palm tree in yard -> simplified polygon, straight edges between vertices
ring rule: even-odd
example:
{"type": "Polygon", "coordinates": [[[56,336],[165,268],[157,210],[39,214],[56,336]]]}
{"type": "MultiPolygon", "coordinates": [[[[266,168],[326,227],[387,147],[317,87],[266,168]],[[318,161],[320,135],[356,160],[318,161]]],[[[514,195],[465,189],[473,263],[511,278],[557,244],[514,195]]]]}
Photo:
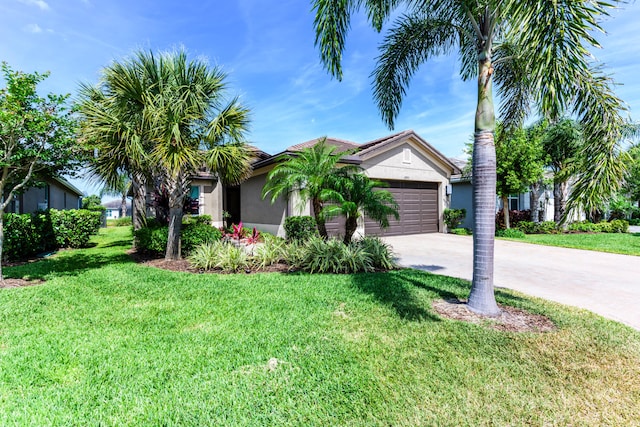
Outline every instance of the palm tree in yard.
{"type": "Polygon", "coordinates": [[[477,100],[473,155],[474,257],[473,280],[468,302],[468,308],[483,314],[496,315],[500,311],[495,301],[493,277],[496,179],[496,162],[494,141],[495,113],[493,94],[494,82],[501,95],[501,116],[506,126],[520,124],[533,105],[542,116],[555,120],[565,113],[573,114],[581,121],[586,132],[587,143],[601,164],[590,166],[599,178],[615,169],[610,168],[622,121],[621,115],[622,103],[611,91],[611,81],[593,65],[589,49],[599,45],[592,35],[600,28],[599,21],[617,3],[593,0],[425,0],[421,1],[377,0],[314,0],[316,43],[319,47],[322,61],[331,74],[340,79],[342,75],[341,60],[351,16],[360,9],[364,9],[373,28],[380,32],[384,25],[399,9],[402,13],[391,26],[382,45],[374,73],[374,97],[385,122],[392,128],[412,76],[422,64],[438,55],[458,54],[463,80],[477,80],[477,100]]]}
{"type": "Polygon", "coordinates": [[[371,179],[362,173],[342,174],[334,180],[331,186],[332,192],[328,196],[332,203],[325,207],[325,216],[330,217],[341,215],[345,217],[345,228],[344,243],[349,244],[357,228],[357,221],[363,214],[376,221],[384,228],[389,227],[389,217],[393,216],[397,221],[399,218],[398,205],[390,192],[379,188],[386,186],[383,182],[371,179]]]}
{"type": "Polygon", "coordinates": [[[156,55],[151,52],[138,52],[133,58],[106,68],[102,86],[91,90],[88,99],[101,99],[96,108],[105,110],[118,132],[103,134],[104,126],[93,128],[87,123],[93,139],[100,141],[108,154],[119,144],[122,149],[115,160],[103,159],[105,174],[112,177],[120,170],[146,171],[146,178],[153,177],[167,190],[169,201],[169,230],[165,259],[176,259],[180,257],[180,236],[184,201],[190,191],[190,177],[200,168],[206,166],[226,185],[236,185],[248,177],[253,152],[244,142],[244,133],[248,125],[248,110],[239,103],[238,99],[226,100],[226,75],[217,68],[211,68],[202,60],[189,61],[184,50],[156,55]]]}
{"type": "Polygon", "coordinates": [[[326,143],[326,138],[324,138],[311,147],[306,148],[295,154],[287,154],[278,159],[281,161],[268,175],[262,194],[263,199],[269,196],[273,204],[280,196],[288,197],[292,192],[297,191],[302,206],[310,201],[320,236],[323,238],[327,238],[323,208],[331,192],[330,187],[331,180],[336,178],[339,173],[360,170],[357,166],[352,165],[338,166],[340,158],[350,152],[336,152],[336,147],[326,143]]]}

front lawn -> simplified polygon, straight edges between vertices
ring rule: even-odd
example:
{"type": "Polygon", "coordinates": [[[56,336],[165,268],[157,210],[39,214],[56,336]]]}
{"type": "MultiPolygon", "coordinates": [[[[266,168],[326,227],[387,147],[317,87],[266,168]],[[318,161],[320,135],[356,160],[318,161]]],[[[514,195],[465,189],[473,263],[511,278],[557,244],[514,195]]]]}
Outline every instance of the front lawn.
{"type": "Polygon", "coordinates": [[[510,240],[545,245],[580,249],[623,254],[640,256],[640,233],[595,233],[591,234],[587,233],[577,233],[575,234],[531,234],[522,239],[508,239],[510,240]]]}
{"type": "Polygon", "coordinates": [[[114,425],[387,426],[632,425],[640,419],[640,332],[586,312],[500,290],[498,301],[549,316],[559,329],[543,334],[501,332],[478,325],[442,319],[430,308],[433,299],[466,297],[470,285],[465,281],[412,270],[373,274],[337,275],[280,274],[222,275],[177,273],[134,264],[124,252],[129,246],[128,228],[103,229],[94,248],[64,252],[43,261],[5,269],[7,276],[47,280],[44,285],[0,290],[0,425],[114,425]]]}

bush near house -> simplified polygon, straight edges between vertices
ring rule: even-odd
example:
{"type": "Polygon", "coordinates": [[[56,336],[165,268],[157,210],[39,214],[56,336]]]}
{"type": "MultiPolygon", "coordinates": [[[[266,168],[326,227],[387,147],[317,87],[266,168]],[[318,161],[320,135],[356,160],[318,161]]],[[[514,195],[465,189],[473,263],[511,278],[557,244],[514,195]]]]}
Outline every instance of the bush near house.
{"type": "MultiPolygon", "coordinates": [[[[183,253],[188,254],[200,245],[211,242],[218,241],[222,238],[222,232],[216,228],[208,224],[205,217],[205,221],[197,220],[184,223],[181,230],[181,249],[183,253]]],[[[153,219],[148,221],[147,226],[135,231],[134,234],[137,240],[137,246],[140,251],[151,254],[157,255],[164,254],[166,251],[168,232],[168,227],[153,219]]]]}
{"type": "Polygon", "coordinates": [[[609,222],[604,221],[597,223],[593,223],[587,220],[573,223],[568,226],[568,231],[599,233],[625,233],[628,231],[629,221],[617,219],[609,222]]]}
{"type": "Polygon", "coordinates": [[[456,209],[446,208],[443,213],[444,221],[449,231],[450,232],[458,227],[463,220],[465,219],[466,215],[466,209],[462,208],[463,209],[456,209]]]}
{"type": "MultiPolygon", "coordinates": [[[[509,210],[510,226],[515,229],[519,222],[524,221],[531,221],[531,210],[509,210]]],[[[503,212],[501,211],[496,214],[496,230],[501,229],[505,229],[504,216],[503,212]]]]}
{"type": "Polygon", "coordinates": [[[546,221],[538,223],[535,223],[531,221],[521,221],[514,227],[518,230],[526,234],[555,234],[561,232],[557,225],[554,221],[546,221]]]}
{"type": "Polygon", "coordinates": [[[39,253],[65,247],[78,248],[86,246],[91,236],[96,235],[99,230],[101,222],[101,212],[83,210],[67,210],[61,211],[54,209],[28,214],[14,214],[10,213],[4,215],[5,235],[3,250],[3,258],[7,260],[18,260],[33,256],[39,253]]]}
{"type": "Polygon", "coordinates": [[[317,225],[315,219],[310,216],[292,216],[285,219],[284,227],[286,235],[286,239],[289,241],[307,241],[312,237],[318,235],[317,225]]]}

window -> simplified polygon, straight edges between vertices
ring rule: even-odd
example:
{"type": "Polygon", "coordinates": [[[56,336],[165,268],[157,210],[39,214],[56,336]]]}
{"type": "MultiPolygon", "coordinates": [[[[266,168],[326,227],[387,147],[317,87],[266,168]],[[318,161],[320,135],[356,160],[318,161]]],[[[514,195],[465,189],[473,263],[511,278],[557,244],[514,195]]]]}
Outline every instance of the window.
{"type": "Polygon", "coordinates": [[[200,191],[200,187],[198,186],[191,186],[190,193],[189,198],[190,196],[190,200],[189,213],[193,215],[198,215],[199,213],[199,205],[200,191]]]}
{"type": "Polygon", "coordinates": [[[520,210],[519,207],[519,195],[517,194],[510,194],[508,198],[509,208],[511,210],[520,210]]]}

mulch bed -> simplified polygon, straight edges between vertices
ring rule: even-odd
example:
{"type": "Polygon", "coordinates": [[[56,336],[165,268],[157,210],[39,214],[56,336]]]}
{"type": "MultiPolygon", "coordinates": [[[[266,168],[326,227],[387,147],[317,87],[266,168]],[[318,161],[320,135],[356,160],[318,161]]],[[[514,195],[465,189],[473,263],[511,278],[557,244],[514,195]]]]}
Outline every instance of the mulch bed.
{"type": "Polygon", "coordinates": [[[39,285],[45,282],[41,280],[28,280],[20,278],[7,278],[2,282],[0,282],[0,288],[13,288],[31,286],[39,285]]]}
{"type": "Polygon", "coordinates": [[[467,306],[466,301],[455,299],[437,300],[432,303],[433,309],[444,318],[480,324],[495,330],[511,332],[534,332],[539,333],[553,331],[556,327],[551,320],[544,316],[537,314],[530,313],[524,310],[508,306],[499,306],[501,310],[501,315],[494,317],[486,316],[478,314],[470,310],[467,306]]]}

